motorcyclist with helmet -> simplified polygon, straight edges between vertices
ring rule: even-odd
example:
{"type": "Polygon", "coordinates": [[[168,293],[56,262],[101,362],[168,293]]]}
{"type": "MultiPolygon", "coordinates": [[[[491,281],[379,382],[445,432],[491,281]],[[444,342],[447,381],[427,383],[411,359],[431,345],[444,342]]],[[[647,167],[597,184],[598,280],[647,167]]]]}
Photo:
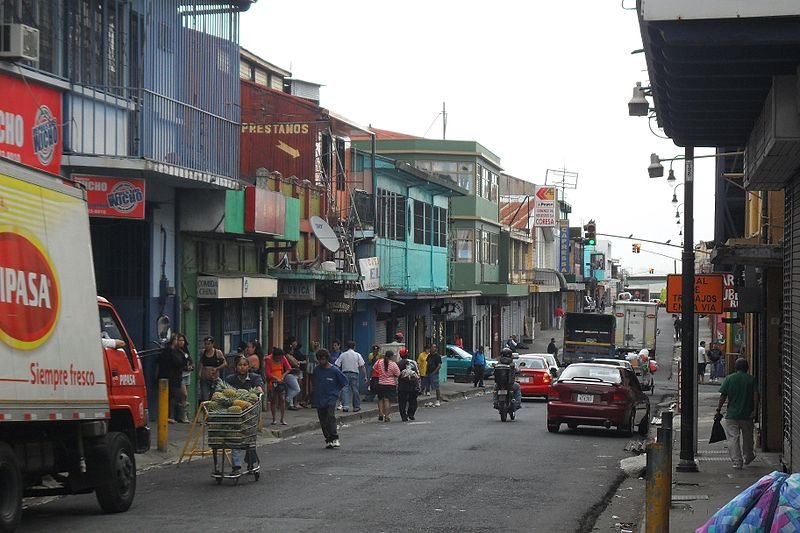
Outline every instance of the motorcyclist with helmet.
{"type": "Polygon", "coordinates": [[[499,408],[497,392],[500,386],[507,388],[509,383],[513,384],[512,387],[516,409],[521,408],[521,389],[520,385],[516,380],[516,367],[514,363],[512,350],[506,347],[501,350],[499,359],[494,369],[495,377],[495,386],[493,392],[493,401],[495,409],[499,408]],[[497,379],[508,368],[508,383],[502,383],[497,379]]]}

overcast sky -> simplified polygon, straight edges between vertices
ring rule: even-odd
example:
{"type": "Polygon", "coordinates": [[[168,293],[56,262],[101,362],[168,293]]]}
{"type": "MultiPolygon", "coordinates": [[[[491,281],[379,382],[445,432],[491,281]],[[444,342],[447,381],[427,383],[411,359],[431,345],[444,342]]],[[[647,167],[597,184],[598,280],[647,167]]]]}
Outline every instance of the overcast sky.
{"type": "MultiPolygon", "coordinates": [[[[442,138],[441,107],[447,102],[447,139],[478,141],[500,157],[505,172],[542,185],[548,169],[565,169],[579,174],[578,189],[566,192],[573,209],[570,225],[577,226],[594,217],[599,232],[681,243],[667,178],[648,179],[647,168],[651,151],[666,159],[681,154],[682,149],[650,132],[647,118],[627,116],[627,103],[636,80],[648,85],[644,55],[630,53],[642,47],[636,12],[622,9],[619,0],[534,1],[412,0],[385,2],[373,0],[295,0],[284,2],[261,0],[242,16],[241,45],[273,64],[291,71],[295,77],[322,84],[321,105],[362,124],[432,138],[442,138]]],[[[613,239],[613,256],[633,273],[642,273],[652,266],[657,273],[672,273],[673,260],[650,252],[680,258],[680,249],[642,243],[642,254],[632,254],[630,240],[613,239]]],[[[713,158],[697,160],[695,195],[695,241],[713,239],[713,158]]],[[[683,179],[683,162],[673,164],[679,184],[683,179]]]]}

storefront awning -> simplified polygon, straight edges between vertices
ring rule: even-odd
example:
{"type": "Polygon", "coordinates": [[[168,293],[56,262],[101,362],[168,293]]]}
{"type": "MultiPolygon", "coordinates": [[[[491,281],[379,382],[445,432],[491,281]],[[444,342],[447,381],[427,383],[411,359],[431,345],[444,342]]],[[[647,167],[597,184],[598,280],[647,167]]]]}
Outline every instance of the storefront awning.
{"type": "Polygon", "coordinates": [[[532,273],[533,275],[533,282],[529,284],[529,293],[537,293],[558,292],[567,288],[567,281],[561,273],[554,269],[538,268],[534,268],[532,273]]]}
{"type": "Polygon", "coordinates": [[[713,264],[728,265],[754,265],[776,267],[782,266],[783,260],[783,250],[781,245],[777,244],[728,244],[715,247],[711,253],[711,261],[713,264]]]}

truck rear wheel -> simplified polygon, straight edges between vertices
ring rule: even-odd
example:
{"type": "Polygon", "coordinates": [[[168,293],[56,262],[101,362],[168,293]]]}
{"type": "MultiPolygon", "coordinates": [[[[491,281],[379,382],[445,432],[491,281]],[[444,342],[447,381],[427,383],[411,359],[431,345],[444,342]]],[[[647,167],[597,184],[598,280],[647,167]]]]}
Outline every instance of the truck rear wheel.
{"type": "Polygon", "coordinates": [[[22,497],[23,493],[22,478],[19,465],[12,449],[6,443],[0,443],[0,532],[10,532],[16,530],[20,523],[22,512],[22,497]]]}
{"type": "Polygon", "coordinates": [[[104,511],[110,513],[117,513],[127,511],[133,502],[136,485],[136,467],[133,447],[128,437],[121,433],[114,432],[107,435],[104,441],[104,445],[94,449],[94,459],[101,483],[95,487],[96,496],[99,504],[104,511]]]}

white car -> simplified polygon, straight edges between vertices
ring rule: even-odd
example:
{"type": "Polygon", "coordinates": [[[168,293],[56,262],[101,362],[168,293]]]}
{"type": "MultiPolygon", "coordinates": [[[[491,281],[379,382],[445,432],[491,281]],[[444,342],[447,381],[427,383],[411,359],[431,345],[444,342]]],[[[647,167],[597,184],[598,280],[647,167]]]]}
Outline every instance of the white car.
{"type": "Polygon", "coordinates": [[[559,367],[558,362],[553,354],[543,353],[533,353],[531,354],[523,354],[526,356],[537,356],[543,358],[546,362],[549,369],[554,378],[559,375],[559,367]]]}

